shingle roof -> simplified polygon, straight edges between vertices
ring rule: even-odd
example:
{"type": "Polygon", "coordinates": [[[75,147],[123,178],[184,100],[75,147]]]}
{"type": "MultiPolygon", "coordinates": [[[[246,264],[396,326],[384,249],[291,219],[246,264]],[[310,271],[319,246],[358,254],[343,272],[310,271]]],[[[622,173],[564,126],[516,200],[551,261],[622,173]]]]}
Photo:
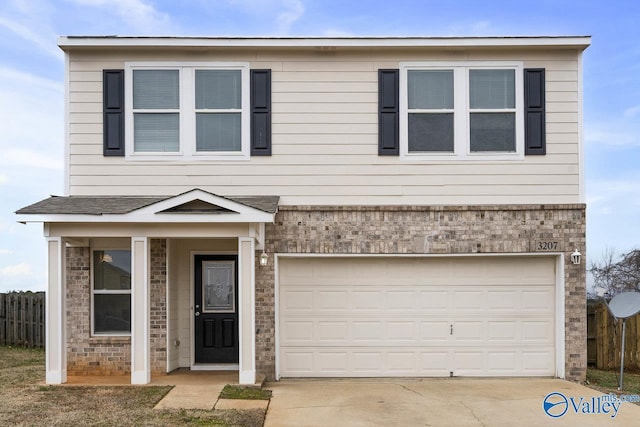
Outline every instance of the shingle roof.
{"type": "MultiPolygon", "coordinates": [[[[111,214],[126,214],[155,203],[170,199],[175,196],[51,196],[51,197],[20,209],[15,214],[43,214],[47,215],[52,214],[100,215],[111,214]]],[[[276,213],[280,196],[224,196],[224,198],[261,211],[269,213],[276,213]]]]}

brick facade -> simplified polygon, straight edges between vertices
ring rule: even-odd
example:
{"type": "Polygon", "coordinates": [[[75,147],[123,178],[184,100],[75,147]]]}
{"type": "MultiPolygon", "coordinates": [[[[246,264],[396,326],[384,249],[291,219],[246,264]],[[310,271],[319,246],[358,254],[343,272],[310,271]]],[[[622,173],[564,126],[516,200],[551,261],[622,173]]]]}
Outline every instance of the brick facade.
{"type": "Polygon", "coordinates": [[[130,337],[91,337],[91,273],[90,264],[91,250],[87,247],[71,247],[66,249],[66,279],[67,339],[67,365],[68,375],[122,375],[130,373],[131,362],[130,355],[130,337]]]}
{"type": "Polygon", "coordinates": [[[166,302],[167,282],[167,278],[166,239],[150,239],[150,246],[150,346],[151,368],[152,374],[162,374],[166,373],[167,363],[167,306],[166,302]]]}
{"type": "MultiPolygon", "coordinates": [[[[66,249],[66,292],[67,324],[67,369],[69,375],[125,375],[131,373],[131,337],[111,337],[91,336],[91,271],[90,264],[91,250],[87,247],[71,247],[66,249]]],[[[151,370],[152,374],[166,374],[166,344],[167,328],[166,297],[166,239],[150,239],[150,306],[151,370]]]]}
{"type": "MultiPolygon", "coordinates": [[[[566,205],[462,206],[376,206],[344,207],[282,206],[276,216],[275,223],[266,225],[266,253],[371,254],[450,254],[519,253],[535,252],[537,241],[558,241],[558,248],[552,252],[565,252],[565,373],[567,379],[584,381],[586,373],[586,271],[584,258],[581,265],[572,265],[568,255],[577,247],[585,256],[585,204],[566,205]]],[[[274,265],[272,260],[267,267],[256,266],[256,361],[258,373],[272,380],[275,373],[274,265]]]]}

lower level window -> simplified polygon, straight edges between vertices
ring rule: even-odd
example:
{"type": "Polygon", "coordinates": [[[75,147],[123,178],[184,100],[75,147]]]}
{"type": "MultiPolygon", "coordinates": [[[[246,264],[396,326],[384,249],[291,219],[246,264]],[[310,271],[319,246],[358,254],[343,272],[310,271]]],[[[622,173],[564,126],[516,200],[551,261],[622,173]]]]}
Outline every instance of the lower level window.
{"type": "Polygon", "coordinates": [[[131,250],[94,250],[93,255],[93,290],[92,294],[93,320],[93,333],[101,335],[128,335],[131,331],[131,250]]]}

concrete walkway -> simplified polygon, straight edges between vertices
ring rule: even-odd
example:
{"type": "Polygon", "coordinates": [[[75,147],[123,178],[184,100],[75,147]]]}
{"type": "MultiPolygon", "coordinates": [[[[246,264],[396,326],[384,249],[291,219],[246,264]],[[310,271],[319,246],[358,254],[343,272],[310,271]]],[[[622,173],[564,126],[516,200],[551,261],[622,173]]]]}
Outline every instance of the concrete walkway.
{"type": "MultiPolygon", "coordinates": [[[[219,395],[226,384],[238,384],[238,371],[191,371],[187,369],[179,369],[167,375],[152,376],[151,385],[172,385],[173,387],[161,401],[156,405],[154,409],[203,409],[207,410],[218,409],[257,409],[266,410],[269,404],[268,400],[219,399],[219,395]]],[[[120,375],[122,376],[69,376],[66,385],[73,386],[81,385],[98,386],[130,386],[130,376],[120,375]]],[[[259,387],[262,384],[255,384],[259,387]]]]}
{"type": "MultiPolygon", "coordinates": [[[[558,392],[569,398],[573,397],[575,402],[592,402],[591,398],[603,394],[579,384],[556,379],[531,379],[527,378],[485,379],[454,378],[450,379],[375,379],[287,380],[269,383],[264,387],[274,391],[267,413],[265,427],[307,426],[339,425],[344,426],[539,426],[543,425],[566,426],[640,426],[640,407],[631,403],[622,403],[615,418],[603,413],[595,414],[575,413],[570,402],[566,406],[566,414],[553,419],[543,411],[543,400],[549,393],[558,392]]],[[[563,409],[561,404],[553,409],[563,409]]]]}
{"type": "Polygon", "coordinates": [[[238,372],[218,371],[195,371],[179,370],[166,376],[160,376],[152,378],[152,385],[174,385],[173,389],[156,405],[154,409],[203,409],[207,410],[218,409],[235,409],[239,410],[248,409],[257,409],[266,410],[269,404],[268,400],[219,399],[219,395],[226,384],[237,384],[238,372]]]}

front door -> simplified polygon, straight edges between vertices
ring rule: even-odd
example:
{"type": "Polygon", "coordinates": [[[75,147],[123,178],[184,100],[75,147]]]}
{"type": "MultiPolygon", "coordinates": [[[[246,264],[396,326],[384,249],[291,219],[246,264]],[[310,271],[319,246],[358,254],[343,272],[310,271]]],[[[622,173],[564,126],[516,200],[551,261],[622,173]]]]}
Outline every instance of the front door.
{"type": "Polygon", "coordinates": [[[194,310],[195,336],[195,364],[238,363],[239,359],[238,334],[238,317],[237,310],[238,306],[237,277],[237,255],[195,255],[195,292],[194,310]]]}

